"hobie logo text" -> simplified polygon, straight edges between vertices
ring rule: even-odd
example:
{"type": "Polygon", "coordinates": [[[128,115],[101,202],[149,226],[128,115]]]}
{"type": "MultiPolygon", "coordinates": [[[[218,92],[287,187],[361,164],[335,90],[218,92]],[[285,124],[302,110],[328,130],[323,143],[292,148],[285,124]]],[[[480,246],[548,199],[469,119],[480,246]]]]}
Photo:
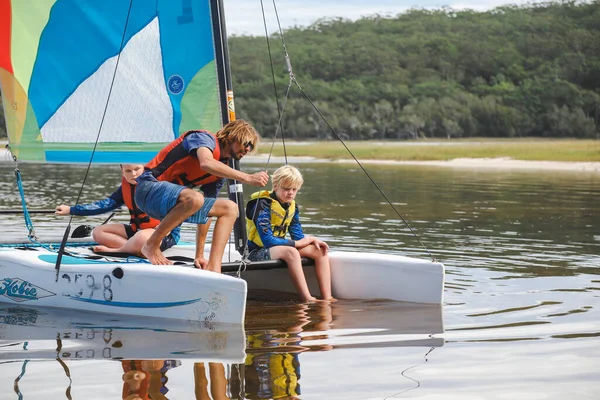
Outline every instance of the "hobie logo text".
{"type": "Polygon", "coordinates": [[[36,300],[45,297],[52,296],[55,294],[19,278],[4,278],[2,282],[0,282],[0,294],[17,302],[21,302],[31,300],[36,300]]]}

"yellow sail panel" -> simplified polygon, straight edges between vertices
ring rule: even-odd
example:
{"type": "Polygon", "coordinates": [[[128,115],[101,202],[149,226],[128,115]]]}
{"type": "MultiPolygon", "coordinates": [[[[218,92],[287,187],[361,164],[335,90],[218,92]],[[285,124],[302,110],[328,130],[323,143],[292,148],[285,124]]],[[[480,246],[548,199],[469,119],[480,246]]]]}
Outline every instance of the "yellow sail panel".
{"type": "Polygon", "coordinates": [[[39,43],[43,30],[47,23],[50,15],[50,11],[56,0],[18,0],[11,2],[11,9],[12,18],[11,28],[12,32],[11,37],[12,41],[11,58],[15,77],[25,92],[28,92],[31,77],[38,50],[39,43]]]}

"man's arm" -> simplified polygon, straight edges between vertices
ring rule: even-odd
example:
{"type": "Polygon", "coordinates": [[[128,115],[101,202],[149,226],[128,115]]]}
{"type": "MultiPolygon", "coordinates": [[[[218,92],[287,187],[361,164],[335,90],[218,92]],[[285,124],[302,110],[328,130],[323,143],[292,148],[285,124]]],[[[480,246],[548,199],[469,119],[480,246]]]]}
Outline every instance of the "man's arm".
{"type": "Polygon", "coordinates": [[[258,172],[251,175],[234,169],[219,161],[214,159],[211,150],[205,147],[201,147],[196,150],[197,157],[201,168],[205,171],[211,174],[219,177],[233,179],[241,182],[247,184],[260,187],[265,186],[268,182],[268,174],[263,171],[258,172]]]}

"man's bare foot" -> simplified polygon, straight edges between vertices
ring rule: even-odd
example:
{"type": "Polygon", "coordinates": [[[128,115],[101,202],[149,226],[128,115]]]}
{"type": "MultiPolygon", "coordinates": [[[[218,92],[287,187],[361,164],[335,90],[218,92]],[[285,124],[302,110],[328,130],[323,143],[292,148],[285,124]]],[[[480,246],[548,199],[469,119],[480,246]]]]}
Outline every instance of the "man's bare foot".
{"type": "Polygon", "coordinates": [[[141,253],[154,265],[171,265],[174,263],[167,259],[160,250],[159,246],[155,248],[150,246],[146,243],[141,249],[141,253]]]}
{"type": "Polygon", "coordinates": [[[216,266],[210,264],[210,261],[207,266],[203,269],[210,271],[218,273],[221,273],[221,266],[220,264],[216,266]]]}
{"type": "Polygon", "coordinates": [[[338,300],[333,297],[326,297],[328,298],[323,298],[323,301],[333,302],[337,302],[338,300]]]}

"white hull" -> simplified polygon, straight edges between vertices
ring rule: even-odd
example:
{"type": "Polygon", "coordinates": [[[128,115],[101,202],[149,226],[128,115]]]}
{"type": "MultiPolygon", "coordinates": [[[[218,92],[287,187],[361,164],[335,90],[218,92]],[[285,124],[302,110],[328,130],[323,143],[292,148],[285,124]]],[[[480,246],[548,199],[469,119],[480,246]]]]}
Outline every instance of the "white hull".
{"type": "MultiPolygon", "coordinates": [[[[241,278],[199,270],[188,266],[154,266],[144,262],[122,262],[105,260],[88,260],[64,255],[57,281],[55,271],[56,253],[37,247],[29,250],[9,248],[0,248],[0,303],[54,307],[105,313],[197,321],[208,323],[225,323],[244,324],[247,291],[267,290],[288,293],[294,299],[296,291],[291,281],[286,267],[264,269],[240,268],[241,278]]],[[[389,254],[330,251],[333,296],[339,299],[387,299],[397,301],[430,304],[443,304],[444,265],[436,262],[389,254]]],[[[193,259],[195,251],[194,244],[182,244],[167,250],[166,255],[193,259]]],[[[320,297],[314,267],[308,265],[304,270],[311,293],[320,297]]],[[[229,269],[238,270],[239,254],[229,248],[222,261],[229,264],[229,269]]],[[[92,255],[86,247],[68,247],[68,251],[92,255]]],[[[234,271],[228,275],[237,275],[234,271]]]]}
{"type": "Polygon", "coordinates": [[[56,254],[40,248],[27,250],[4,248],[0,250],[0,302],[12,304],[65,308],[94,312],[197,321],[208,323],[224,323],[243,324],[245,313],[247,286],[245,281],[233,277],[195,269],[166,266],[156,266],[139,262],[122,263],[81,259],[64,255],[58,276],[55,269],[56,254]]]}
{"type": "MultiPolygon", "coordinates": [[[[332,293],[335,298],[342,299],[387,299],[397,301],[431,304],[441,304],[443,300],[444,274],[444,265],[441,263],[394,255],[385,254],[331,251],[330,256],[332,287],[332,293]]],[[[242,278],[246,280],[250,291],[260,289],[297,293],[289,277],[287,269],[280,269],[253,271],[249,269],[241,274],[242,278]]],[[[304,270],[311,293],[315,296],[320,296],[314,267],[308,265],[304,270]]]]}
{"type": "MultiPolygon", "coordinates": [[[[335,298],[342,299],[387,299],[397,301],[428,304],[442,304],[445,276],[445,268],[443,263],[390,254],[341,251],[331,251],[329,254],[332,279],[332,293],[335,298]]],[[[296,293],[286,268],[253,270],[251,265],[241,272],[241,276],[248,284],[248,291],[267,290],[291,293],[296,293]]],[[[317,283],[314,266],[305,266],[304,271],[311,294],[318,297],[320,293],[317,283]]],[[[169,254],[177,254],[192,258],[194,254],[194,245],[180,245],[168,250],[169,254]]],[[[223,257],[223,263],[239,261],[240,257],[236,251],[229,249],[223,257]]],[[[206,258],[211,247],[207,246],[206,258]]]]}

